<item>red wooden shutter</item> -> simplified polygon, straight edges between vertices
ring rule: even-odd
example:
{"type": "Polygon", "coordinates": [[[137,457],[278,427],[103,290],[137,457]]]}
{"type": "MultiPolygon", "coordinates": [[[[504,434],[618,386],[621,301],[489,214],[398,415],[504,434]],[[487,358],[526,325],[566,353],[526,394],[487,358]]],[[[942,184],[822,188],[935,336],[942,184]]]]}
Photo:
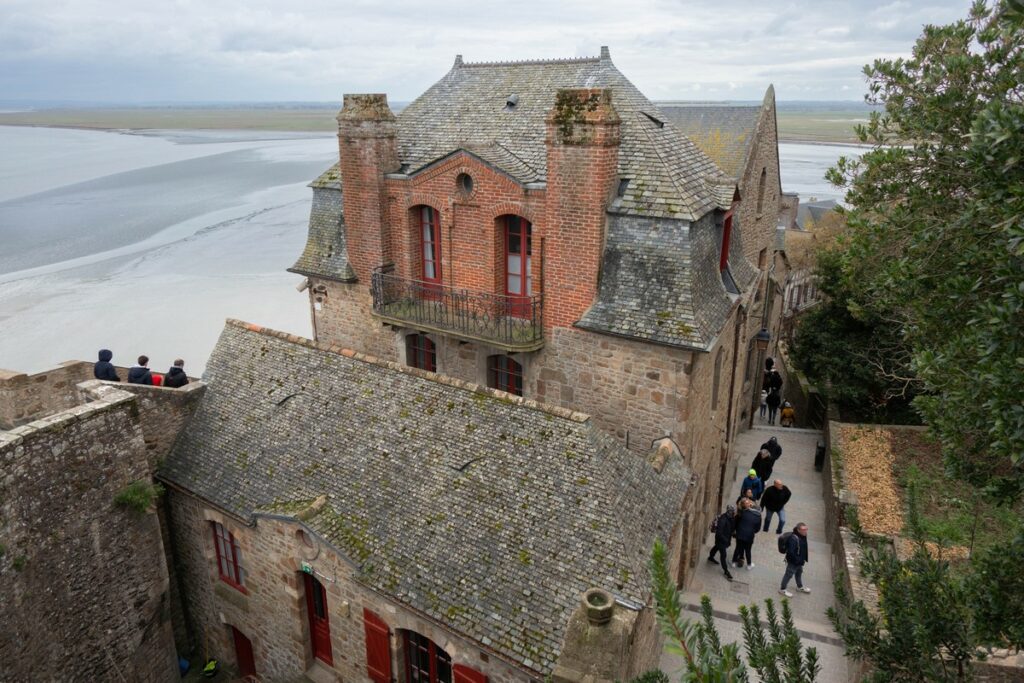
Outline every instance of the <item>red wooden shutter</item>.
{"type": "Polygon", "coordinates": [[[455,664],[453,671],[453,675],[454,683],[487,683],[487,675],[463,665],[455,664]]]}
{"type": "Polygon", "coordinates": [[[389,631],[389,627],[382,619],[372,612],[364,608],[364,617],[366,648],[367,668],[370,679],[377,683],[391,683],[391,661],[389,631]]]}

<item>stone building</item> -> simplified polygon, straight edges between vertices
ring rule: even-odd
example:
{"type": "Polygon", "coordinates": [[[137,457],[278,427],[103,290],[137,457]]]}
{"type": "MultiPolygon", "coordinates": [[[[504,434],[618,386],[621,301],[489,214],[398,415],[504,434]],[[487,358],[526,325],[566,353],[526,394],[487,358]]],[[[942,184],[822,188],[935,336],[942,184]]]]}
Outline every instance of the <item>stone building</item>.
{"type": "MultiPolygon", "coordinates": [[[[17,469],[26,486],[57,492],[50,474],[71,457],[82,477],[117,474],[69,510],[64,532],[81,535],[70,563],[104,585],[93,592],[136,618],[111,625],[106,635],[83,630],[80,645],[51,660],[56,673],[73,657],[87,657],[93,678],[111,679],[108,656],[130,657],[136,680],[165,680],[176,651],[210,654],[244,675],[268,681],[327,680],[433,683],[625,680],[659,664],[660,642],[646,561],[656,538],[667,542],[672,577],[686,586],[711,514],[720,508],[732,443],[757,394],[755,334],[778,323],[775,301],[785,264],[776,230],[780,197],[773,92],[743,120],[744,134],[714,148],[644,96],[618,71],[605,47],[598,58],[475,64],[456,59],[451,71],[396,117],[382,95],[346,95],[339,117],[339,162],[314,182],[308,244],[292,270],[306,277],[314,340],[229,320],[201,381],[181,390],[86,382],[88,365],[70,364],[34,379],[0,376],[0,419],[22,426],[0,435],[0,457],[18,463],[32,443],[54,461],[50,470],[17,469]],[[155,474],[168,490],[160,505],[134,520],[100,505],[130,480],[146,481],[155,474]],[[113,578],[102,564],[118,531],[134,544],[116,566],[126,575],[113,578]]],[[[18,639],[28,635],[32,613],[26,600],[48,580],[40,568],[24,573],[0,552],[0,587],[13,586],[18,639]]],[[[17,545],[27,567],[61,566],[47,527],[19,522],[17,545]]],[[[5,496],[2,521],[34,519],[38,509],[11,510],[5,496]]],[[[68,638],[87,623],[66,612],[68,638]]],[[[78,589],[58,586],[48,609],[78,589]]],[[[0,655],[17,644],[0,638],[0,655]]]]}
{"type": "MultiPolygon", "coordinates": [[[[695,512],[683,527],[701,527],[720,503],[732,439],[756,395],[754,338],[762,327],[777,327],[776,295],[784,275],[776,257],[780,190],[773,90],[769,89],[762,107],[752,109],[745,138],[718,163],[690,139],[667,113],[644,97],[614,65],[606,47],[597,58],[499,63],[466,63],[459,56],[448,73],[395,117],[383,95],[347,95],[338,117],[340,162],[315,181],[308,244],[291,271],[306,276],[315,339],[584,413],[631,450],[647,451],[660,439],[670,438],[694,473],[695,512]]],[[[687,532],[681,581],[696,558],[698,535],[687,532]]]]}

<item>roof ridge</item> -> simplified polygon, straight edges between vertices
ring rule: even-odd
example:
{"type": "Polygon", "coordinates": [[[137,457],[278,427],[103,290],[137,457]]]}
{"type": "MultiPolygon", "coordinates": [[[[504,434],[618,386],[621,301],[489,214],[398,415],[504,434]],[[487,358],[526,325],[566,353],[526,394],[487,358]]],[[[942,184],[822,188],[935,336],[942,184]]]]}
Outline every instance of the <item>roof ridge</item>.
{"type": "Polygon", "coordinates": [[[509,403],[515,404],[577,423],[584,423],[590,421],[590,415],[526,398],[488,387],[455,378],[406,366],[374,356],[362,353],[334,344],[323,343],[307,338],[236,319],[228,318],[224,324],[265,336],[275,338],[312,349],[340,355],[359,361],[462,390],[491,397],[509,403]]]}
{"type": "Polygon", "coordinates": [[[580,63],[599,63],[602,57],[591,57],[558,58],[525,60],[495,61],[473,62],[462,62],[457,65],[460,67],[482,67],[505,66],[519,66],[580,63]]]}

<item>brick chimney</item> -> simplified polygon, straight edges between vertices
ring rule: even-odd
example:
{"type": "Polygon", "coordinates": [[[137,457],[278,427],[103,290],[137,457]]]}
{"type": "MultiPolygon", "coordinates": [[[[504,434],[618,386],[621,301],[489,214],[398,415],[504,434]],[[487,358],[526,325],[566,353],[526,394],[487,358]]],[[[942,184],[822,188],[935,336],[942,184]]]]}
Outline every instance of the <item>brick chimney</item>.
{"type": "Polygon", "coordinates": [[[390,261],[388,227],[385,219],[387,206],[384,175],[399,170],[396,121],[384,94],[345,94],[342,108],[337,117],[344,213],[349,261],[359,281],[369,284],[373,268],[390,261]]]}
{"type": "Polygon", "coordinates": [[[604,244],[606,218],[605,211],[616,181],[620,138],[620,119],[612,105],[610,89],[563,89],[558,91],[554,105],[546,119],[547,169],[547,238],[545,242],[544,267],[545,325],[555,327],[570,326],[578,320],[595,299],[604,244]]]}

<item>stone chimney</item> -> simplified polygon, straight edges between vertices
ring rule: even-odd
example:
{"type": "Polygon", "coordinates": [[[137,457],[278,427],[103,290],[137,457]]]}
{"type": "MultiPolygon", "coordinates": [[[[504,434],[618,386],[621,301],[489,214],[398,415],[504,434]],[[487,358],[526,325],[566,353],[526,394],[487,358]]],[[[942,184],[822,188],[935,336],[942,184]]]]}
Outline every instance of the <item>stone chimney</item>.
{"type": "Polygon", "coordinates": [[[600,683],[627,680],[631,661],[633,657],[630,648],[637,622],[638,612],[623,607],[617,604],[612,594],[600,588],[591,588],[582,594],[579,605],[568,621],[560,654],[552,674],[553,683],[600,683]]]}
{"type": "Polygon", "coordinates": [[[398,159],[396,118],[390,109],[385,94],[345,94],[342,108],[337,117],[343,205],[349,261],[359,280],[368,284],[374,268],[390,261],[384,174],[398,171],[400,164],[398,159]]]}
{"type": "Polygon", "coordinates": [[[555,102],[546,119],[547,169],[547,235],[544,255],[545,325],[564,328],[576,322],[592,303],[596,295],[605,236],[606,210],[616,183],[620,137],[620,119],[612,105],[611,91],[607,89],[563,89],[558,91],[555,102]]]}

